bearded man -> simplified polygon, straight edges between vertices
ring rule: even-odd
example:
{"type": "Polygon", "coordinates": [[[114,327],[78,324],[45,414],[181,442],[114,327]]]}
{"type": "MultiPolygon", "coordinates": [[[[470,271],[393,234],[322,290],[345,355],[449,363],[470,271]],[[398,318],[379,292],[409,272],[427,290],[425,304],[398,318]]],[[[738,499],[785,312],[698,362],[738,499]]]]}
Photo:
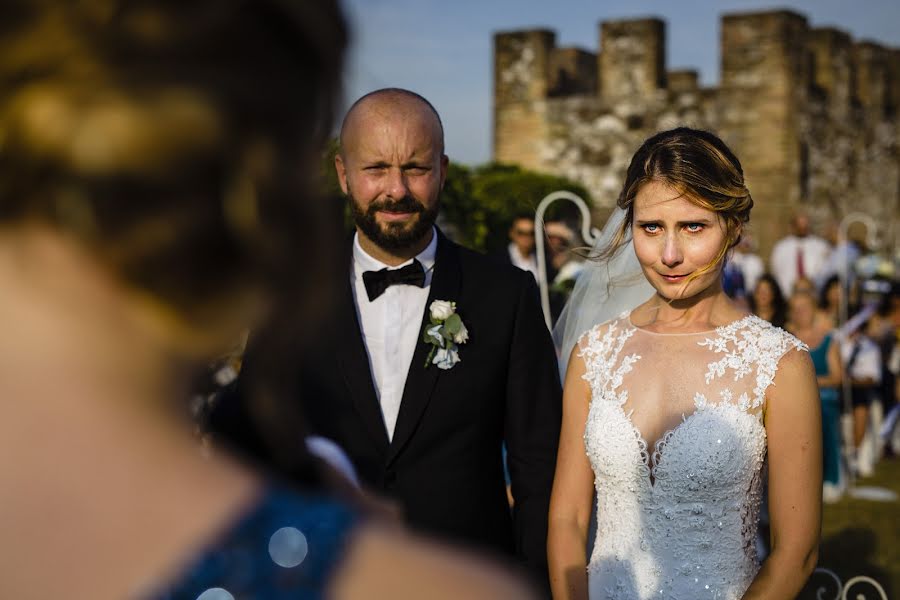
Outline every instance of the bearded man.
{"type": "MultiPolygon", "coordinates": [[[[561,394],[554,347],[542,317],[535,280],[529,273],[494,261],[449,241],[435,225],[448,164],[441,121],[432,104],[414,92],[392,88],[366,94],[351,107],[343,122],[335,165],[341,186],[350,202],[356,225],[344,292],[314,351],[299,367],[302,404],[313,434],[334,440],[347,453],[363,486],[398,502],[404,520],[413,528],[441,538],[517,556],[539,580],[546,582],[546,545],[547,517],[561,418],[561,394]],[[506,447],[513,506],[508,505],[502,448],[506,447]]],[[[232,415],[230,429],[248,422],[232,415]]]]}

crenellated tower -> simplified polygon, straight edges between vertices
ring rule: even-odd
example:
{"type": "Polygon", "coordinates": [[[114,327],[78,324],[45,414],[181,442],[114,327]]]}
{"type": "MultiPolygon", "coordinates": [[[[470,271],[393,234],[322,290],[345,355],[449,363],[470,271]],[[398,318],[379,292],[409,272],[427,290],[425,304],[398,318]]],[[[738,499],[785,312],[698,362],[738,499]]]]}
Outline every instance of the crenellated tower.
{"type": "Polygon", "coordinates": [[[702,87],[694,69],[668,70],[665,53],[666,25],[657,17],[601,22],[597,54],[580,48],[556,48],[554,32],[544,29],[499,33],[494,37],[494,159],[576,179],[590,189],[603,215],[616,199],[631,155],[645,138],[659,130],[686,125],[714,130],[734,148],[742,162],[755,202],[752,230],[764,254],[786,230],[787,217],[793,208],[806,207],[819,222],[859,209],[890,225],[900,217],[900,50],[869,41],[854,41],[848,33],[834,28],[811,28],[805,16],[791,10],[729,14],[722,17],[720,86],[702,87]]]}

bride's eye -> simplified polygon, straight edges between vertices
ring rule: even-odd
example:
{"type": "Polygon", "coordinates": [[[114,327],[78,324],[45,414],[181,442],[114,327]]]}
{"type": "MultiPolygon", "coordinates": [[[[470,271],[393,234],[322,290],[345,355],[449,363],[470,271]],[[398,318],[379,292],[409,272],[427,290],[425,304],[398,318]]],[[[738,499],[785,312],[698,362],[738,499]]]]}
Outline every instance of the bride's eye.
{"type": "Polygon", "coordinates": [[[641,225],[641,227],[645,232],[650,234],[657,233],[660,229],[659,225],[654,223],[646,223],[641,225]]]}
{"type": "Polygon", "coordinates": [[[689,223],[685,225],[685,228],[688,232],[695,233],[702,231],[705,226],[701,223],[689,223]]]}

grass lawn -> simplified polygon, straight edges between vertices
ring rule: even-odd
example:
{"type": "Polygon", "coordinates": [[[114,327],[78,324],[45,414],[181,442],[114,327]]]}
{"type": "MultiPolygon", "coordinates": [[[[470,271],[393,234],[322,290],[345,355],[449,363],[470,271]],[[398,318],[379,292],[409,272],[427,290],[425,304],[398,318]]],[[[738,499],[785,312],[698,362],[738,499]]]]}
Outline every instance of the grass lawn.
{"type": "MultiPolygon", "coordinates": [[[[824,506],[822,540],[819,557],[819,565],[836,573],[845,584],[852,577],[863,575],[876,579],[884,588],[889,599],[900,598],[900,502],[882,502],[851,498],[846,495],[840,502],[824,506]]],[[[876,486],[890,489],[900,495],[900,458],[884,458],[878,465],[874,477],[858,480],[857,486],[876,486]]],[[[822,574],[816,574],[810,583],[827,586],[828,593],[823,596],[828,599],[835,598],[835,584],[822,574]]],[[[872,588],[861,584],[852,588],[849,598],[856,598],[858,593],[865,593],[865,599],[880,598],[872,588]]],[[[809,585],[801,598],[816,598],[809,585]]]]}

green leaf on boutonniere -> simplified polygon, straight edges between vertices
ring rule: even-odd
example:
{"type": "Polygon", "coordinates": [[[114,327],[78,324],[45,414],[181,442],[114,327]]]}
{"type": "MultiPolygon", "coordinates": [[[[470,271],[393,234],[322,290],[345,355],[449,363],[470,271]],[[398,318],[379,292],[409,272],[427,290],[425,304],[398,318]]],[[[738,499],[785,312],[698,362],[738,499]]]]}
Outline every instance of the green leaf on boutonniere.
{"type": "Polygon", "coordinates": [[[462,321],[458,314],[455,313],[448,317],[444,323],[444,330],[448,333],[450,337],[457,334],[461,329],[462,325],[462,321]]]}

